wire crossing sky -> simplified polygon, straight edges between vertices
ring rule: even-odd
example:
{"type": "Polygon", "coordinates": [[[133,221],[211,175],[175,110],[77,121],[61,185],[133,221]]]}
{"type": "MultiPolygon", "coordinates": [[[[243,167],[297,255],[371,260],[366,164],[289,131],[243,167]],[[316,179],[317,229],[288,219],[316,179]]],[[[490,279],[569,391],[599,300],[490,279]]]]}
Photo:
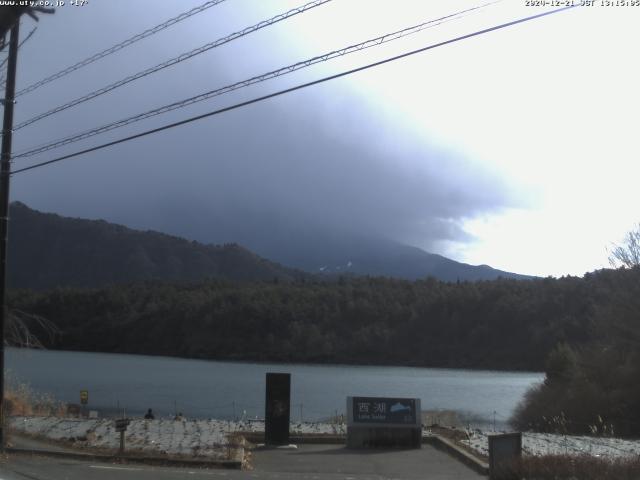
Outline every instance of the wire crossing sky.
{"type": "Polygon", "coordinates": [[[292,17],[306,12],[314,8],[329,2],[333,0],[315,0],[304,5],[280,14],[239,31],[233,33],[161,63],[153,67],[144,70],[101,88],[76,99],[33,117],[18,124],[14,128],[14,132],[45,118],[81,104],[137,80],[169,67],[180,63],[196,56],[223,45],[292,17]]]}
{"type": "MultiPolygon", "coordinates": [[[[36,31],[37,30],[37,26],[32,28],[30,32],[21,40],[18,46],[19,49],[31,38],[36,31]]],[[[4,71],[1,75],[0,80],[0,85],[3,89],[6,84],[6,82],[4,78],[4,71]]],[[[0,63],[0,69],[4,68],[8,60],[8,54],[0,63]]]]}
{"type": "Polygon", "coordinates": [[[401,30],[389,33],[352,45],[317,56],[228,85],[145,112],[128,117],[124,119],[52,142],[48,144],[12,155],[12,159],[25,158],[73,143],[158,115],[178,109],[228,93],[243,88],[294,72],[301,69],[342,56],[387,43],[422,31],[427,28],[431,28],[440,25],[445,22],[461,18],[465,15],[494,4],[498,2],[491,2],[460,11],[439,18],[426,21],[401,30]]]}
{"type": "Polygon", "coordinates": [[[505,28],[571,9],[576,7],[570,6],[519,19],[458,37],[396,56],[377,62],[310,82],[230,106],[147,131],[110,142],[60,157],[15,170],[12,175],[28,171],[82,155],[163,131],[226,112],[295,91],[376,67],[408,57],[423,52],[505,28]]]}
{"type": "Polygon", "coordinates": [[[204,11],[227,0],[209,0],[201,5],[191,9],[160,24],[148,29],[104,50],[59,71],[16,92],[16,98],[33,91],[49,83],[59,79],[75,71],[127,47],[143,39],[155,34],[180,22],[204,11]]]}

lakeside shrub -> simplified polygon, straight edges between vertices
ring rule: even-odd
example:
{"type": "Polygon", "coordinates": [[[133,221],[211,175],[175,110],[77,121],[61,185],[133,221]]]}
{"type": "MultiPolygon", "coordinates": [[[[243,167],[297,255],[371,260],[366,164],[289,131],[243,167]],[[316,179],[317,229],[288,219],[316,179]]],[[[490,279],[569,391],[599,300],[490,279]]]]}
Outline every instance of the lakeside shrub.
{"type": "Polygon", "coordinates": [[[578,359],[590,358],[590,363],[582,363],[570,377],[559,379],[548,374],[545,382],[529,390],[522,401],[517,407],[510,421],[511,425],[518,430],[565,434],[609,436],[623,437],[636,436],[640,433],[640,413],[637,408],[640,403],[640,390],[636,382],[640,375],[639,365],[631,368],[625,359],[620,359],[619,363],[611,364],[614,360],[602,358],[610,355],[591,350],[580,353],[578,359]]]}
{"type": "MultiPolygon", "coordinates": [[[[595,309],[591,330],[591,340],[578,347],[571,347],[563,343],[557,345],[547,357],[545,382],[527,392],[523,401],[517,408],[511,420],[512,426],[519,430],[532,430],[541,432],[632,437],[640,437],[640,326],[640,281],[609,287],[610,297],[608,303],[595,309]]],[[[640,274],[640,266],[622,274],[633,276],[640,274]]]]}
{"type": "Polygon", "coordinates": [[[599,340],[577,349],[559,344],[548,357],[545,382],[527,392],[522,402],[516,409],[511,421],[512,427],[524,431],[529,430],[551,433],[629,437],[640,436],[640,385],[638,381],[640,377],[640,295],[617,303],[612,311],[598,313],[603,316],[600,324],[608,327],[599,329],[599,340]]]}

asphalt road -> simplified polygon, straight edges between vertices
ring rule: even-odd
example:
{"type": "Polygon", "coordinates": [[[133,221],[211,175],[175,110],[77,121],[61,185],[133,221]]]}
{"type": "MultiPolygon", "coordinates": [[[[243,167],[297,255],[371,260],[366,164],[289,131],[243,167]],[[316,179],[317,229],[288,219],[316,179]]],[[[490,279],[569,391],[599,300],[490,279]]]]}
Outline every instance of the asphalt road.
{"type": "Polygon", "coordinates": [[[251,455],[252,470],[239,471],[235,470],[159,467],[134,464],[125,465],[93,462],[19,454],[13,454],[0,463],[0,480],[84,480],[88,478],[99,480],[115,479],[120,480],[168,480],[190,478],[196,480],[200,479],[331,480],[475,480],[485,478],[446,454],[425,444],[421,450],[365,451],[350,451],[339,445],[304,445],[296,450],[256,450],[251,455]]]}

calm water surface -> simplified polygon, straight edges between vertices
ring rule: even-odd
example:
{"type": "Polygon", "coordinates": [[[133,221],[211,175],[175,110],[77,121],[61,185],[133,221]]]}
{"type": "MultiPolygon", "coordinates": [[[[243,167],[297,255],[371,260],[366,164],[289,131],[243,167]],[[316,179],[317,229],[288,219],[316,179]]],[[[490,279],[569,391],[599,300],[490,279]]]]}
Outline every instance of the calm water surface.
{"type": "Polygon", "coordinates": [[[291,413],[292,420],[316,420],[345,412],[346,396],[388,396],[421,398],[423,410],[458,410],[465,420],[477,425],[490,425],[494,419],[502,426],[528,388],[543,380],[543,374],[533,373],[399,367],[249,363],[210,361],[148,356],[58,351],[41,351],[10,348],[5,352],[9,383],[17,381],[28,383],[36,391],[50,393],[64,402],[79,403],[79,390],[89,389],[89,407],[105,414],[114,413],[117,407],[125,407],[128,415],[140,415],[150,407],[160,416],[173,415],[177,409],[189,417],[210,418],[230,418],[234,416],[264,417],[265,372],[287,372],[292,374],[291,413]]]}

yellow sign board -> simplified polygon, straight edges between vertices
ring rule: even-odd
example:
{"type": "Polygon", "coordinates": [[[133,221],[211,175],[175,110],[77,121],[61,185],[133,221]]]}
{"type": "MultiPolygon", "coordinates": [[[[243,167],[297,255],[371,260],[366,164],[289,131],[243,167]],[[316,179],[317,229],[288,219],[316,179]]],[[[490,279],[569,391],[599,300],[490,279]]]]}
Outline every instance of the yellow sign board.
{"type": "Polygon", "coordinates": [[[80,402],[83,406],[84,405],[88,404],[88,390],[81,390],[80,393],[80,402]]]}

